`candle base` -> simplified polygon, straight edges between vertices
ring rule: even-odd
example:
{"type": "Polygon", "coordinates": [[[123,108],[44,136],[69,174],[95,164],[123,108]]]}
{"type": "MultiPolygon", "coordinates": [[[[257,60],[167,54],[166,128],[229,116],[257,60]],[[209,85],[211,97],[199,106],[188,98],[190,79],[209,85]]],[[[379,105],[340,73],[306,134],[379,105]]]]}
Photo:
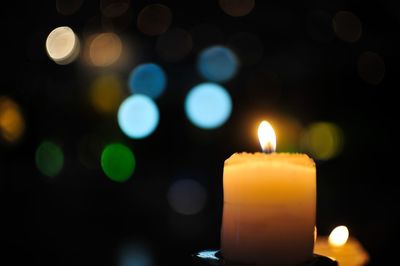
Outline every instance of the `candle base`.
{"type": "MultiPolygon", "coordinates": [[[[230,262],[223,259],[219,250],[204,250],[192,255],[194,261],[193,266],[256,266],[248,264],[250,265],[240,263],[230,262]]],[[[295,266],[338,266],[338,262],[328,257],[322,256],[323,255],[314,254],[313,259],[307,262],[300,264],[292,265],[295,266]]]]}

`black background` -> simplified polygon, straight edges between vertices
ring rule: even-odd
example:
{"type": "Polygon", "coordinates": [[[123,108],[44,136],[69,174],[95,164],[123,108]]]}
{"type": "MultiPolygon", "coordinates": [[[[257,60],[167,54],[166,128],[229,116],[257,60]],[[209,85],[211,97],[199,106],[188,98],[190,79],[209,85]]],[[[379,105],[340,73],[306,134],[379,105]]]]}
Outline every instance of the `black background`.
{"type": "MultiPolygon", "coordinates": [[[[371,255],[371,265],[383,265],[395,258],[396,234],[398,230],[397,175],[395,168],[398,137],[394,128],[397,124],[399,61],[400,5],[394,1],[285,1],[259,1],[250,15],[236,19],[223,13],[216,1],[157,1],[170,7],[173,14],[172,26],[189,30],[202,23],[212,23],[222,29],[222,44],[235,32],[246,31],[258,35],[264,46],[263,58],[257,65],[242,68],[237,76],[226,84],[234,103],[233,115],[223,127],[210,131],[198,130],[186,119],[183,109],[183,101],[188,89],[202,80],[195,71],[196,49],[180,63],[168,63],[160,59],[155,51],[156,37],[147,37],[138,31],[135,23],[138,12],[146,5],[155,1],[131,1],[132,23],[121,34],[134,36],[143,46],[138,62],[155,61],[166,69],[169,84],[166,93],[157,101],[161,114],[160,124],[154,134],[143,140],[130,140],[120,132],[115,117],[102,117],[91,110],[83,91],[89,75],[78,62],[62,67],[48,59],[44,47],[46,35],[57,26],[68,25],[80,36],[88,20],[100,16],[99,1],[86,1],[74,15],[66,16],[57,13],[55,2],[21,1],[6,1],[1,4],[1,71],[0,92],[19,103],[24,113],[27,125],[26,136],[16,145],[1,144],[0,148],[1,238],[4,245],[1,264],[15,265],[116,265],[121,244],[133,242],[144,243],[151,251],[157,265],[177,265],[189,260],[190,254],[199,249],[218,248],[222,206],[222,162],[235,151],[258,151],[258,144],[250,136],[253,117],[267,117],[278,112],[294,116],[304,124],[320,120],[333,121],[341,126],[345,135],[345,146],[340,156],[325,162],[317,162],[318,205],[317,223],[320,234],[328,234],[336,224],[346,224],[371,255]],[[86,169],[77,158],[77,143],[86,134],[100,135],[108,141],[120,141],[130,146],[137,157],[137,168],[131,180],[121,184],[112,182],[98,169],[86,169]],[[307,32],[307,17],[313,10],[323,10],[332,15],[341,10],[351,11],[360,18],[363,30],[361,39],[354,43],[347,43],[335,37],[327,42],[316,42],[307,32]],[[177,214],[168,205],[166,194],[172,181],[184,177],[194,178],[206,187],[208,196],[205,208],[199,214],[188,216],[177,214]],[[51,139],[62,145],[66,161],[61,174],[52,179],[43,177],[35,166],[34,155],[36,148],[43,139],[51,139]],[[379,85],[369,85],[357,75],[357,57],[366,50],[376,52],[383,58],[386,68],[385,77],[379,85]],[[268,91],[245,86],[247,78],[260,69],[275,71],[283,79],[279,97],[271,98],[268,91]]],[[[120,75],[130,74],[128,69],[120,75]]]]}

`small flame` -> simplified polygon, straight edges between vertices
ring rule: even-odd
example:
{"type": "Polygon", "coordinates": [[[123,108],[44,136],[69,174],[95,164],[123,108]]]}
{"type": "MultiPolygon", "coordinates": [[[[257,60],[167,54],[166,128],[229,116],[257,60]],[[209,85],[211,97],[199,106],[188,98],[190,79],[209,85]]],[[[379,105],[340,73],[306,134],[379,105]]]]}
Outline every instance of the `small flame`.
{"type": "Polygon", "coordinates": [[[276,136],[274,131],[272,127],[268,122],[264,120],[260,124],[258,128],[258,136],[261,147],[263,151],[263,152],[270,153],[275,151],[276,149],[276,136]]]}
{"type": "Polygon", "coordinates": [[[349,235],[349,231],[347,227],[342,225],[343,226],[338,226],[332,230],[332,231],[329,236],[328,240],[330,245],[335,246],[337,247],[342,246],[347,242],[349,235]]]}

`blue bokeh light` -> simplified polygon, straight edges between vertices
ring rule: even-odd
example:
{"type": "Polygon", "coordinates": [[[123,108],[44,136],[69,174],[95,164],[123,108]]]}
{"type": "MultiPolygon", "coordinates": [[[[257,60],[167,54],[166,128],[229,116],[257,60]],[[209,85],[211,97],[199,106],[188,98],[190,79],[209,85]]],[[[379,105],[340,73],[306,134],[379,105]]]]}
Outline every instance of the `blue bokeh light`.
{"type": "Polygon", "coordinates": [[[227,91],[220,85],[213,83],[202,83],[191,89],[185,100],[185,111],[188,118],[194,125],[204,129],[214,129],[224,124],[231,114],[232,108],[232,103],[231,98],[227,91]]]}
{"type": "Polygon", "coordinates": [[[198,58],[197,65],[198,70],[202,77],[210,81],[217,82],[224,82],[232,79],[237,72],[238,71],[239,63],[237,56],[229,48],[222,46],[213,46],[206,49],[201,52],[198,58]]]}
{"type": "Polygon", "coordinates": [[[138,139],[144,138],[150,135],[156,128],[159,122],[159,111],[157,106],[153,100],[147,96],[139,94],[137,94],[129,97],[123,101],[119,108],[118,113],[118,123],[120,127],[124,134],[131,138],[138,139]]]}
{"type": "Polygon", "coordinates": [[[150,266],[154,265],[153,263],[153,259],[148,249],[141,245],[136,244],[132,244],[130,245],[125,247],[120,251],[119,266],[150,266]]]}
{"type": "Polygon", "coordinates": [[[152,63],[145,63],[147,64],[142,64],[133,69],[129,77],[128,84],[131,92],[135,94],[143,94],[155,99],[162,95],[166,87],[167,79],[164,71],[159,65],[152,63]]]}

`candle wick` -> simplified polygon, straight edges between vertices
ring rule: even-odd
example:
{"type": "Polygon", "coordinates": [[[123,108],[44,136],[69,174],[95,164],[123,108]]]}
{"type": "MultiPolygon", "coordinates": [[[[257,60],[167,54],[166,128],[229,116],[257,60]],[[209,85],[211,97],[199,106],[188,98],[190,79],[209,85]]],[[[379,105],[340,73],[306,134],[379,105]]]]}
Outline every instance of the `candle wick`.
{"type": "Polygon", "coordinates": [[[263,152],[264,153],[269,154],[274,152],[274,150],[271,143],[266,144],[268,145],[264,145],[266,146],[262,148],[263,152]]]}

